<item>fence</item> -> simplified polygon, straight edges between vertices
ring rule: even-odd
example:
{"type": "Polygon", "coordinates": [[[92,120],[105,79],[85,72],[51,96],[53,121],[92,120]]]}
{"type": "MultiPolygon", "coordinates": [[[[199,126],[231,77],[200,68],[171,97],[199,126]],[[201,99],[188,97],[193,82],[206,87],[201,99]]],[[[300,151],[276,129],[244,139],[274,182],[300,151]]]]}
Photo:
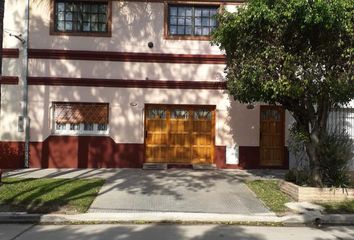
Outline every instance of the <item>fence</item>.
{"type": "Polygon", "coordinates": [[[328,128],[330,131],[339,130],[345,130],[354,140],[354,108],[336,108],[338,109],[333,109],[329,115],[328,122],[328,128]]]}

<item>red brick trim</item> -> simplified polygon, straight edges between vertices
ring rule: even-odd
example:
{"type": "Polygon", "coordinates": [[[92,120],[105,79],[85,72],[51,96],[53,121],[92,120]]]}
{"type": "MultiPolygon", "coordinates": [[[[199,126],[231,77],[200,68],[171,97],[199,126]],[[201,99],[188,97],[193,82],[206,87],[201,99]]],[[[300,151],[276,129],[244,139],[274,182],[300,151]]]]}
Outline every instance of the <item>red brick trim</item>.
{"type": "Polygon", "coordinates": [[[2,57],[5,58],[19,58],[19,49],[15,48],[3,48],[2,53],[2,57]]]}
{"type": "Polygon", "coordinates": [[[36,59],[62,59],[75,60],[98,61],[107,61],[130,62],[144,62],[167,63],[175,63],[198,64],[226,64],[226,59],[224,55],[188,54],[176,54],[154,53],[145,53],[123,52],[113,52],[91,51],[65,50],[36,49],[35,49],[29,49],[29,58],[36,59]]]}
{"type": "Polygon", "coordinates": [[[19,78],[16,76],[0,76],[0,84],[14,85],[18,85],[19,81],[19,78]]]}
{"type": "Polygon", "coordinates": [[[80,86],[103,87],[133,88],[154,88],[177,89],[226,89],[226,82],[196,81],[192,81],[154,80],[136,80],[114,79],[104,79],[82,78],[68,78],[46,77],[28,77],[28,85],[45,85],[68,86],[80,86]]]}

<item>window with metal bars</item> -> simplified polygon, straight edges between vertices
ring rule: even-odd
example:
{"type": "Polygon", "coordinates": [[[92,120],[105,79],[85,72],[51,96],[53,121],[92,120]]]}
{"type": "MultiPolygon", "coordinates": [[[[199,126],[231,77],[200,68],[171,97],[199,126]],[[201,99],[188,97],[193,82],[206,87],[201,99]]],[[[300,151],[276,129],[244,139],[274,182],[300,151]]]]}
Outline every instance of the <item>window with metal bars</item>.
{"type": "Polygon", "coordinates": [[[210,36],[211,32],[217,27],[217,21],[215,17],[218,11],[218,6],[201,6],[179,5],[168,5],[168,34],[171,36],[210,36]]]}
{"type": "Polygon", "coordinates": [[[59,0],[55,0],[55,31],[58,32],[89,33],[108,33],[108,2],[97,1],[99,2],[87,1],[77,1],[59,0]]]}
{"type": "Polygon", "coordinates": [[[73,135],[71,134],[78,135],[82,134],[85,135],[97,135],[101,134],[106,135],[109,133],[109,127],[108,123],[109,119],[109,103],[76,103],[54,102],[53,105],[53,109],[54,133],[57,134],[73,135]]]}

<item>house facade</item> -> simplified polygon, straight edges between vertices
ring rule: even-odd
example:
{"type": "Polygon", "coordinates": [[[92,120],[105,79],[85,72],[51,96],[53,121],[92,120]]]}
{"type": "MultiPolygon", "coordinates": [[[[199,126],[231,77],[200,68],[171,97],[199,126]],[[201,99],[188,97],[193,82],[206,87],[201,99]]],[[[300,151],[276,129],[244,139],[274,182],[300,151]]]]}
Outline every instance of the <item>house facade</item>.
{"type": "Polygon", "coordinates": [[[140,168],[146,163],[165,163],[173,165],[214,165],[218,168],[271,168],[286,169],[290,166],[287,143],[290,118],[281,107],[257,103],[253,105],[240,104],[227,94],[224,76],[225,57],[218,47],[210,45],[210,33],[217,25],[214,15],[222,8],[226,11],[236,11],[239,1],[162,1],[60,0],[30,1],[29,24],[26,25],[26,7],[22,0],[5,1],[3,76],[1,80],[0,145],[0,168],[24,168],[25,137],[24,116],[27,108],[29,123],[29,167],[38,168],[140,168]],[[23,39],[28,28],[28,38],[23,39]],[[25,92],[28,87],[28,101],[25,92]]]}

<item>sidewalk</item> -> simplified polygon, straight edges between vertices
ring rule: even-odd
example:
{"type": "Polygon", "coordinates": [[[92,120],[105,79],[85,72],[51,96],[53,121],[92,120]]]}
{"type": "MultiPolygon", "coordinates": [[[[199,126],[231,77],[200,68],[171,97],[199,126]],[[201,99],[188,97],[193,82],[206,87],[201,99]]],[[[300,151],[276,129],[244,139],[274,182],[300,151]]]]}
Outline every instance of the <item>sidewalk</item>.
{"type": "MultiPolygon", "coordinates": [[[[107,180],[112,180],[116,179],[118,174],[122,172],[132,171],[153,172],[153,170],[131,169],[102,168],[100,169],[78,169],[74,168],[56,169],[51,168],[47,169],[33,168],[26,169],[20,169],[3,172],[3,177],[33,178],[99,178],[107,180]]],[[[251,170],[229,169],[224,169],[222,170],[204,170],[206,171],[191,170],[189,171],[199,172],[203,172],[212,171],[228,173],[237,175],[237,178],[241,180],[250,179],[250,180],[257,179],[266,178],[268,179],[283,178],[286,172],[287,171],[281,170],[251,170]]],[[[175,171],[174,169],[164,170],[167,171],[175,171]]]]}
{"type": "Polygon", "coordinates": [[[354,224],[354,215],[323,215],[318,211],[305,211],[300,214],[293,214],[280,217],[269,211],[264,211],[264,206],[253,196],[246,191],[243,187],[245,179],[272,178],[282,177],[282,172],[266,171],[258,171],[250,172],[239,170],[227,171],[223,170],[203,171],[174,170],[160,171],[145,171],[137,169],[25,169],[5,173],[4,177],[33,178],[41,178],[45,177],[56,178],[104,178],[107,183],[106,187],[101,189],[101,196],[98,196],[88,213],[74,215],[52,214],[0,213],[0,223],[34,223],[53,224],[76,223],[90,224],[95,223],[159,223],[163,222],[176,223],[210,223],[262,225],[272,224],[277,225],[293,225],[319,223],[342,225],[354,224]],[[168,197],[170,205],[158,205],[168,197]],[[190,201],[197,208],[185,208],[190,201]],[[130,209],[122,209],[123,205],[127,207],[131,203],[130,209]],[[101,211],[97,211],[97,206],[101,206],[101,211]],[[155,207],[150,209],[152,202],[155,207]],[[113,207],[115,211],[108,211],[113,207]],[[144,200],[148,199],[143,206],[144,200]],[[200,211],[191,211],[197,209],[200,211]]]}
{"type": "Polygon", "coordinates": [[[238,170],[227,171],[223,170],[209,170],[199,171],[187,169],[153,170],[131,169],[25,169],[9,172],[5,175],[10,177],[31,178],[41,178],[45,177],[54,178],[100,178],[105,179],[105,183],[102,187],[96,198],[90,207],[89,212],[103,213],[160,212],[212,213],[223,214],[272,214],[244,183],[246,179],[272,176],[261,173],[251,173],[246,171],[238,170]]]}

